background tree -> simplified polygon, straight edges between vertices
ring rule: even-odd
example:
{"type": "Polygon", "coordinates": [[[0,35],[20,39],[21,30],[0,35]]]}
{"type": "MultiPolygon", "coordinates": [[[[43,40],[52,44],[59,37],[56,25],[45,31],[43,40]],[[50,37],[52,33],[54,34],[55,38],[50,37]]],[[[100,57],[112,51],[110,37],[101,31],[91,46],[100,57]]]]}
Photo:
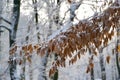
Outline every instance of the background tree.
{"type": "MultiPolygon", "coordinates": [[[[14,42],[15,44],[15,42],[17,31],[18,24],[20,12],[20,0],[14,0],[13,3],[14,4],[13,8],[13,12],[11,18],[11,28],[12,28],[10,32],[10,38],[9,36],[10,40],[9,38],[10,42],[10,46],[11,48],[14,42]]],[[[17,75],[16,77],[17,74],[16,71],[16,64],[17,66],[15,55],[10,55],[9,59],[10,63],[10,74],[11,80],[13,80],[17,79],[17,75]]],[[[16,46],[16,48],[17,48],[17,47],[16,46]]]]}

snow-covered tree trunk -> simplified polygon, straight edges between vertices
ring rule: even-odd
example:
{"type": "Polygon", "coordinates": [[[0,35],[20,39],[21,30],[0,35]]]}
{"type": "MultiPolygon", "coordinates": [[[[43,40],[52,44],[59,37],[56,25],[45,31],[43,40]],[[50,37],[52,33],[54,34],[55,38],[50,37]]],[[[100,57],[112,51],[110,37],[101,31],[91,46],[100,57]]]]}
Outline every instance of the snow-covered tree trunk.
{"type": "Polygon", "coordinates": [[[101,78],[102,80],[106,80],[106,76],[105,67],[104,60],[104,56],[102,52],[104,51],[101,49],[100,50],[99,57],[100,55],[99,59],[100,57],[100,61],[101,73],[101,78]]]}
{"type": "MultiPolygon", "coordinates": [[[[17,30],[19,18],[20,12],[20,0],[14,0],[13,2],[14,6],[13,7],[13,11],[11,19],[12,26],[11,27],[12,29],[10,33],[10,48],[12,46],[15,41],[16,37],[17,30]]],[[[10,64],[9,70],[10,68],[10,74],[11,80],[19,80],[18,76],[17,75],[16,67],[17,63],[16,60],[16,56],[14,55],[10,55],[9,59],[10,63],[9,66],[10,64]]]]}
{"type": "Polygon", "coordinates": [[[46,67],[48,59],[48,55],[47,50],[42,58],[41,56],[39,71],[40,71],[39,78],[38,80],[47,80],[46,73],[46,67]]]}
{"type": "MultiPolygon", "coordinates": [[[[60,20],[60,15],[59,17],[60,7],[61,1],[59,0],[57,0],[57,4],[56,2],[57,9],[55,13],[55,17],[54,21],[57,28],[58,30],[60,27],[60,22],[59,24],[60,20]]],[[[58,70],[58,68],[55,73],[51,78],[53,80],[58,80],[58,75],[59,77],[58,72],[59,74],[58,70]]],[[[57,60],[57,56],[58,58],[57,54],[54,54],[54,60],[57,60]]]]}
{"type": "MultiPolygon", "coordinates": [[[[1,40],[2,36],[1,35],[2,31],[0,26],[0,55],[1,56],[3,56],[1,55],[2,51],[2,47],[1,43],[3,42],[1,40]]],[[[2,14],[2,10],[3,6],[2,3],[3,5],[3,0],[2,0],[0,4],[0,17],[2,14]]],[[[0,80],[2,80],[2,77],[1,79],[2,75],[0,75],[0,80]]],[[[1,71],[1,67],[3,66],[0,66],[0,73],[1,71]]],[[[0,56],[0,58],[0,62],[1,61],[1,57],[0,56]]],[[[0,23],[1,25],[1,21],[0,19],[0,23]]]]}
{"type": "Polygon", "coordinates": [[[5,21],[9,21],[7,20],[9,19],[7,11],[9,11],[8,8],[8,6],[6,5],[10,4],[6,1],[5,0],[1,0],[0,3],[0,80],[9,80],[10,78],[8,68],[9,66],[7,62],[9,57],[9,53],[8,55],[9,51],[9,45],[8,47],[9,43],[9,31],[7,27],[9,27],[9,24],[5,21]]]}
{"type": "MultiPolygon", "coordinates": [[[[117,44],[116,44],[116,64],[117,64],[117,69],[118,69],[118,77],[120,79],[120,63],[119,63],[119,56],[120,56],[119,54],[120,53],[120,28],[119,27],[120,25],[115,25],[118,26],[118,29],[117,29],[117,44]]],[[[118,24],[120,23],[119,21],[118,24]]],[[[120,21],[120,20],[119,20],[120,21]]]]}
{"type": "MultiPolygon", "coordinates": [[[[39,23],[38,18],[38,10],[37,9],[38,5],[38,1],[36,0],[32,0],[34,7],[34,14],[36,27],[36,30],[39,30],[38,21],[39,23]]],[[[38,32],[37,34],[38,44],[40,41],[40,32],[38,32]]]]}
{"type": "MultiPolygon", "coordinates": [[[[117,37],[116,50],[116,62],[118,73],[118,79],[120,80],[120,61],[119,63],[120,57],[119,59],[120,53],[119,55],[120,51],[120,17],[118,15],[119,19],[118,22],[117,22],[114,24],[117,28],[117,37]]],[[[118,0],[116,0],[116,3],[119,7],[120,5],[120,1],[118,0]]]]}
{"type": "MultiPolygon", "coordinates": [[[[93,60],[94,56],[91,52],[91,50],[89,50],[89,54],[90,56],[89,61],[89,65],[92,64],[93,64],[93,60]]],[[[90,74],[91,80],[94,80],[94,67],[89,68],[91,69],[90,72],[90,74]]]]}

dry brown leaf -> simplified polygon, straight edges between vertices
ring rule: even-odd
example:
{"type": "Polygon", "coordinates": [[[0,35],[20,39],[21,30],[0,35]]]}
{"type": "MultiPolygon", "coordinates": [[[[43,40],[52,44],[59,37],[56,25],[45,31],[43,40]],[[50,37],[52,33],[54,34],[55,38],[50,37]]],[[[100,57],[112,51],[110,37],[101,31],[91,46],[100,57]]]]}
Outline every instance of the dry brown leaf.
{"type": "Polygon", "coordinates": [[[77,60],[77,54],[74,58],[74,64],[77,60]]]}
{"type": "Polygon", "coordinates": [[[110,62],[110,58],[109,54],[106,58],[107,63],[109,64],[110,62]]]}
{"type": "Polygon", "coordinates": [[[34,49],[37,50],[39,47],[39,45],[34,45],[34,49]]]}
{"type": "Polygon", "coordinates": [[[10,55],[14,54],[12,50],[10,50],[9,53],[10,55]]]}
{"type": "Polygon", "coordinates": [[[80,60],[80,53],[78,53],[78,57],[80,60]]]}
{"type": "Polygon", "coordinates": [[[50,68],[49,72],[49,76],[50,78],[52,74],[52,70],[50,68]]]}
{"type": "Polygon", "coordinates": [[[88,65],[86,72],[87,73],[91,72],[90,71],[90,67],[88,65]]]}
{"type": "Polygon", "coordinates": [[[56,69],[57,68],[53,67],[49,70],[49,77],[50,77],[55,73],[56,69]]]}
{"type": "Polygon", "coordinates": [[[47,48],[42,48],[40,51],[39,55],[40,55],[42,58],[45,53],[46,49],[47,48]]]}
{"type": "Polygon", "coordinates": [[[20,51],[20,58],[22,55],[22,51],[20,51]]]}
{"type": "Polygon", "coordinates": [[[117,48],[117,52],[120,52],[120,45],[118,45],[117,48]]]}
{"type": "Polygon", "coordinates": [[[89,64],[89,65],[91,69],[94,68],[94,64],[92,63],[89,64]]]}
{"type": "Polygon", "coordinates": [[[112,30],[111,33],[112,36],[114,36],[114,30],[112,30]]]}
{"type": "Polygon", "coordinates": [[[24,52],[25,53],[27,53],[27,46],[23,46],[22,49],[24,52]]]}
{"type": "Polygon", "coordinates": [[[27,59],[31,64],[32,62],[30,55],[29,57],[28,55],[27,59]]]}
{"type": "Polygon", "coordinates": [[[22,63],[22,60],[20,60],[19,65],[23,64],[22,63]]]}
{"type": "Polygon", "coordinates": [[[14,47],[15,53],[17,50],[17,46],[14,47]]]}
{"type": "Polygon", "coordinates": [[[70,0],[66,0],[70,3],[73,1],[70,0]]]}
{"type": "Polygon", "coordinates": [[[27,51],[28,50],[32,55],[33,49],[32,44],[28,45],[27,51]]]}
{"type": "Polygon", "coordinates": [[[97,52],[95,51],[93,52],[95,56],[97,56],[97,52]]]}
{"type": "Polygon", "coordinates": [[[112,53],[114,56],[114,49],[112,49],[112,53]]]}
{"type": "Polygon", "coordinates": [[[41,48],[39,47],[37,50],[37,56],[40,52],[41,48]]]}

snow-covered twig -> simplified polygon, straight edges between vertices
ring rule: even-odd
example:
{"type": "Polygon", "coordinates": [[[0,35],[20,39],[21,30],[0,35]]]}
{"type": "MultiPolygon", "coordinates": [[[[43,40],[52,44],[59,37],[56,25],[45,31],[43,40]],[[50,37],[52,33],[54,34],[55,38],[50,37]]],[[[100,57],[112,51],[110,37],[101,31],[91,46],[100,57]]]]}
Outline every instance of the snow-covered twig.
{"type": "Polygon", "coordinates": [[[1,19],[10,25],[12,24],[12,23],[1,16],[0,15],[0,19],[1,19]]]}
{"type": "Polygon", "coordinates": [[[10,32],[11,32],[11,28],[7,27],[3,25],[0,25],[0,27],[2,27],[6,29],[10,32]]]}

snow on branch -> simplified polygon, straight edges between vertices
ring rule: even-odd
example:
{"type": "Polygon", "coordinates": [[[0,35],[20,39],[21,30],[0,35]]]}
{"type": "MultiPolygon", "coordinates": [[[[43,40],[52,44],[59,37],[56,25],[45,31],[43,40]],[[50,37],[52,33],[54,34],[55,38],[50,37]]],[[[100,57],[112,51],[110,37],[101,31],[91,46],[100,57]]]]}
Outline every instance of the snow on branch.
{"type": "Polygon", "coordinates": [[[12,24],[12,23],[1,16],[0,15],[0,19],[1,19],[10,25],[12,24]]]}
{"type": "Polygon", "coordinates": [[[0,27],[7,29],[10,33],[11,32],[11,28],[7,27],[3,25],[0,25],[0,27]]]}

